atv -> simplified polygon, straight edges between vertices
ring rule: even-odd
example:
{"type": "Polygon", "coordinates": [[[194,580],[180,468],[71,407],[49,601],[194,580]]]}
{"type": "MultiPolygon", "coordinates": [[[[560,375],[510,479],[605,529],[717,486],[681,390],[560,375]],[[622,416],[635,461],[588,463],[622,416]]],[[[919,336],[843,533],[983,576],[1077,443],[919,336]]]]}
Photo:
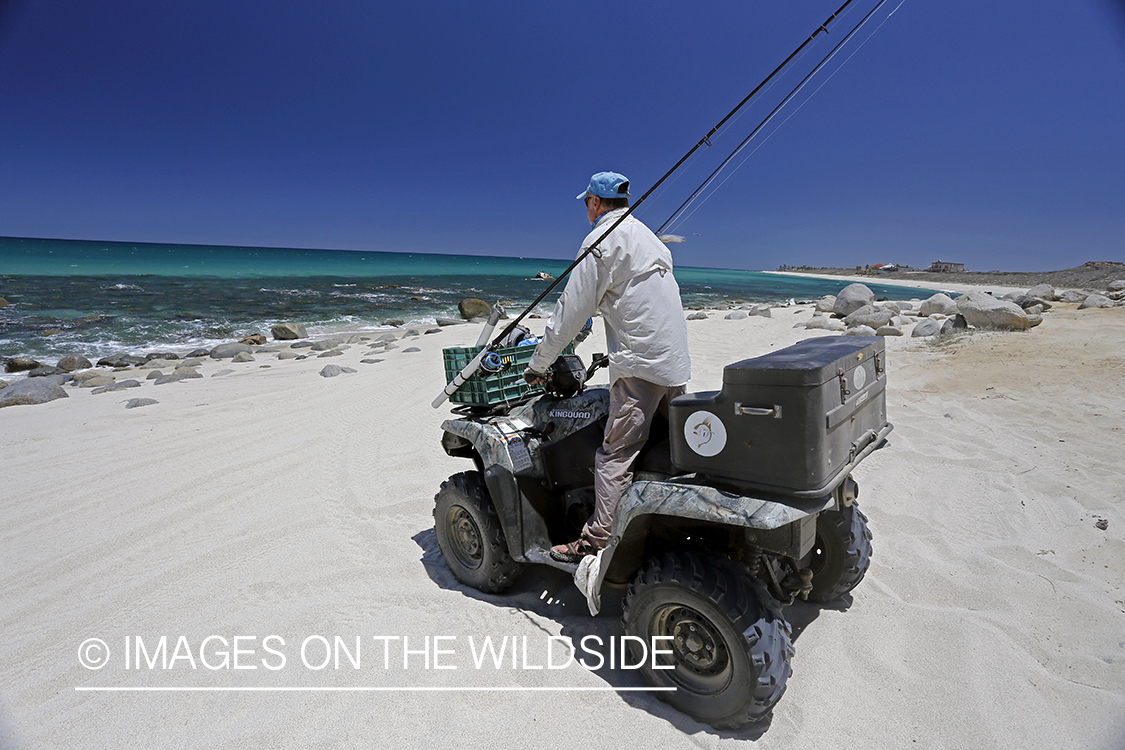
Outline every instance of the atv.
{"type": "MultiPolygon", "coordinates": [[[[785,691],[793,652],[791,630],[782,608],[799,598],[822,603],[840,599],[862,581],[871,560],[871,533],[855,501],[860,491],[851,474],[861,461],[882,445],[892,428],[885,415],[886,370],[883,340],[877,337],[819,337],[724,368],[722,391],[689,393],[672,401],[667,418],[655,418],[649,439],[634,465],[634,481],[618,503],[609,544],[599,555],[588,585],[595,600],[605,587],[629,587],[623,601],[623,632],[655,647],[639,671],[650,685],[666,689],[657,696],[698,720],[729,730],[766,719],[785,691]]],[[[435,535],[447,565],[459,581],[482,592],[499,593],[512,585],[527,564],[548,565],[574,574],[579,566],[551,558],[550,547],[576,539],[594,506],[594,457],[602,442],[609,401],[608,389],[586,385],[607,358],[596,354],[589,369],[573,354],[560,357],[548,374],[545,392],[528,392],[520,377],[520,396],[513,398],[511,385],[496,389],[502,402],[460,405],[443,425],[442,446],[448,455],[472,460],[475,469],[451,476],[436,493],[435,535]]],[[[483,379],[521,376],[519,358],[533,347],[503,350],[483,379]]]]}

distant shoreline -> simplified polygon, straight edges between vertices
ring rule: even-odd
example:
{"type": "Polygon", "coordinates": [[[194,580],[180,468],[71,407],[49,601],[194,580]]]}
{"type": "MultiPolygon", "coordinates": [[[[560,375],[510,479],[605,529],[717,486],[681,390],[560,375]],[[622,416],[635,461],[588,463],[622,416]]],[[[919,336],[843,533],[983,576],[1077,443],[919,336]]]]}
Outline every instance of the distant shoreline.
{"type": "Polygon", "coordinates": [[[977,272],[968,271],[956,272],[934,272],[923,270],[899,270],[857,274],[855,268],[789,268],[784,271],[769,272],[824,278],[844,277],[863,282],[893,285],[897,283],[932,288],[944,288],[956,291],[958,286],[981,288],[1016,290],[1025,290],[1039,283],[1047,283],[1059,289],[1104,289],[1109,282],[1119,279],[1125,279],[1125,263],[1114,261],[1091,261],[1075,268],[1053,271],[1031,272],[1007,272],[999,271],[977,272]]]}

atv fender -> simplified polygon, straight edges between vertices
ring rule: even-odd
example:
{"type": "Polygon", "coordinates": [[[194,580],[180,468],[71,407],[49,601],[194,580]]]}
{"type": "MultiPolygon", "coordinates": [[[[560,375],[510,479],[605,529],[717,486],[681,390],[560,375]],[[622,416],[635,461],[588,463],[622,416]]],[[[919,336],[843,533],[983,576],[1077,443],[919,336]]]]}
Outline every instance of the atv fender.
{"type": "Polygon", "coordinates": [[[470,442],[479,456],[484,467],[501,466],[513,474],[518,473],[507,445],[499,429],[491,423],[483,423],[475,421],[456,419],[442,422],[442,430],[446,433],[458,436],[470,442]]]}
{"type": "Polygon", "coordinates": [[[613,533],[602,556],[595,585],[599,592],[605,579],[621,582],[629,580],[644,562],[645,543],[649,528],[662,516],[698,521],[702,525],[715,525],[767,532],[800,522],[794,529],[802,536],[801,547],[811,543],[811,535],[815,533],[815,517],[820,511],[833,508],[838,500],[831,494],[811,499],[753,497],[736,494],[710,486],[693,483],[694,477],[689,475],[677,481],[640,481],[631,485],[619,503],[613,523],[613,533]]]}

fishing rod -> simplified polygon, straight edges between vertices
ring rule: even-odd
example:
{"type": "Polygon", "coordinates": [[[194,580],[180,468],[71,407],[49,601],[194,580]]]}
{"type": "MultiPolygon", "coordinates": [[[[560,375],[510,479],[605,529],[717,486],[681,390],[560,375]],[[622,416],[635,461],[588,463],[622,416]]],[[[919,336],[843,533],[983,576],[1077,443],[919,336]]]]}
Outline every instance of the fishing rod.
{"type": "Polygon", "coordinates": [[[697,197],[729,163],[775,116],[837,53],[868,21],[887,1],[880,0],[818,63],[736,147],[696,189],[669,217],[656,231],[657,236],[661,236],[664,231],[697,197]]]}
{"type": "Polygon", "coordinates": [[[556,287],[662,184],[704,145],[711,146],[710,138],[714,135],[822,32],[828,35],[828,27],[855,0],[847,0],[833,13],[780,64],[740,102],[729,112],[634,203],[593,243],[588,247],[518,316],[511,322],[452,379],[430,405],[436,409],[475,373],[486,356],[500,348],[500,344],[538,304],[544,300],[556,287]]]}

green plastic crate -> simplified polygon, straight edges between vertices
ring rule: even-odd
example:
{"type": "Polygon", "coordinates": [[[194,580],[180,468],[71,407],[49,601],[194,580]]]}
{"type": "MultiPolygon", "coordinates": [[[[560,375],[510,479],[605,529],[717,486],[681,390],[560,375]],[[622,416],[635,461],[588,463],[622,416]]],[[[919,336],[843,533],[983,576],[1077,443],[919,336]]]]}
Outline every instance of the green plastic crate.
{"type": "MultiPolygon", "coordinates": [[[[464,405],[486,406],[503,403],[522,397],[529,392],[529,387],[523,378],[523,374],[535,351],[534,345],[512,347],[496,349],[504,368],[496,374],[486,374],[480,368],[456,391],[448,398],[451,402],[464,405]]],[[[443,351],[446,384],[450,382],[484,347],[447,347],[443,351]]],[[[561,352],[568,355],[574,352],[574,345],[569,345],[561,352]]]]}

